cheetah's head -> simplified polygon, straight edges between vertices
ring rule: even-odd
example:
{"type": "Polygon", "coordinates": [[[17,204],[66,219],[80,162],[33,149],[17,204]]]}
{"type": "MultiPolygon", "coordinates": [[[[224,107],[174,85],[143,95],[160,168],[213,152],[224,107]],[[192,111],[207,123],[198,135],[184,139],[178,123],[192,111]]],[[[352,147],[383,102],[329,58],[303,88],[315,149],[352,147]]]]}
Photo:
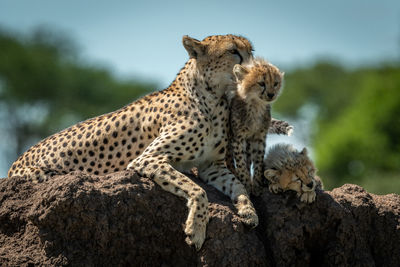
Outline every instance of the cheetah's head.
{"type": "Polygon", "coordinates": [[[198,73],[198,77],[202,77],[204,81],[214,92],[222,94],[227,90],[234,86],[233,66],[236,64],[245,64],[253,58],[252,52],[253,50],[251,43],[244,37],[232,35],[216,35],[207,37],[201,41],[195,39],[188,36],[183,36],[183,44],[191,59],[195,61],[198,73]]]}
{"type": "Polygon", "coordinates": [[[260,58],[251,61],[251,63],[247,65],[235,65],[233,71],[237,81],[238,85],[238,93],[242,98],[251,99],[251,98],[261,100],[265,102],[269,103],[275,100],[279,95],[284,75],[277,67],[260,58]]]}
{"type": "Polygon", "coordinates": [[[295,149],[290,145],[279,144],[272,147],[269,152],[265,161],[264,176],[270,183],[278,185],[284,191],[289,190],[293,190],[299,193],[304,192],[314,191],[317,187],[322,188],[322,185],[318,176],[316,176],[316,169],[313,163],[307,155],[307,149],[305,148],[300,152],[295,149]]]}

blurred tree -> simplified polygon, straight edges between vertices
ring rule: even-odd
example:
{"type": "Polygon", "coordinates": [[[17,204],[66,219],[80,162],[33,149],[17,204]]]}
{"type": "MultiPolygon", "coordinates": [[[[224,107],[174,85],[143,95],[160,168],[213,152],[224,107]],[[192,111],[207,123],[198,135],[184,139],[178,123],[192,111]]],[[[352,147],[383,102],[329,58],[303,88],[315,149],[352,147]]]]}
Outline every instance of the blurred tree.
{"type": "MultiPolygon", "coordinates": [[[[355,99],[353,104],[345,108],[343,112],[335,120],[328,122],[321,122],[319,134],[319,138],[315,140],[315,147],[318,158],[318,164],[322,171],[332,178],[336,176],[334,186],[346,180],[353,180],[361,182],[366,179],[371,178],[378,179],[377,183],[385,183],[384,177],[394,177],[397,173],[397,186],[400,186],[400,68],[392,67],[382,67],[372,72],[366,70],[363,83],[359,85],[362,89],[355,99]]],[[[393,188],[394,184],[389,184],[387,190],[400,192],[400,187],[393,188]]]]}
{"type": "Polygon", "coordinates": [[[123,80],[115,78],[110,71],[104,68],[94,67],[79,61],[76,47],[71,41],[50,31],[41,29],[28,37],[21,37],[0,29],[0,117],[2,122],[0,128],[3,135],[9,137],[1,140],[7,143],[7,147],[13,147],[7,154],[10,163],[29,146],[41,139],[76,122],[114,110],[132,101],[136,98],[154,89],[156,85],[129,80],[123,80]]]}
{"type": "Polygon", "coordinates": [[[333,62],[322,61],[312,66],[293,70],[285,75],[286,84],[284,92],[273,108],[283,115],[294,118],[299,117],[301,108],[305,106],[312,106],[316,112],[316,118],[313,123],[312,134],[313,145],[318,168],[328,188],[341,185],[345,182],[355,182],[365,186],[368,190],[378,193],[400,192],[400,66],[396,63],[373,67],[348,70],[333,62]]]}

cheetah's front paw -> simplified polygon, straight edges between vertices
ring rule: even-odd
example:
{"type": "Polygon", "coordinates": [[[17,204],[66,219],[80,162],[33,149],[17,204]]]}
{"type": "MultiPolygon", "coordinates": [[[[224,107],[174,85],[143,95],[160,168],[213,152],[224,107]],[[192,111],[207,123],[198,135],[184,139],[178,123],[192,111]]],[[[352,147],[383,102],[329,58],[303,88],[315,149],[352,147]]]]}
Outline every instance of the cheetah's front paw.
{"type": "Polygon", "coordinates": [[[194,245],[197,251],[200,250],[204,242],[206,234],[206,225],[200,222],[188,222],[187,220],[186,224],[185,233],[187,236],[185,240],[189,245],[194,245]]]}
{"type": "Polygon", "coordinates": [[[252,228],[255,228],[258,224],[258,217],[253,207],[249,206],[246,206],[244,207],[238,211],[238,214],[241,218],[243,223],[248,226],[252,228]]]}
{"type": "Polygon", "coordinates": [[[278,183],[271,183],[269,186],[270,193],[271,192],[276,194],[283,191],[282,190],[282,189],[278,183]]]}
{"type": "Polygon", "coordinates": [[[235,203],[235,205],[238,211],[238,214],[241,218],[243,223],[248,226],[252,228],[256,227],[258,224],[258,217],[254,208],[248,196],[244,195],[240,195],[235,203]]]}
{"type": "Polygon", "coordinates": [[[304,192],[300,194],[300,201],[303,202],[307,203],[311,203],[315,201],[316,195],[315,191],[306,191],[308,192],[304,192]]]}

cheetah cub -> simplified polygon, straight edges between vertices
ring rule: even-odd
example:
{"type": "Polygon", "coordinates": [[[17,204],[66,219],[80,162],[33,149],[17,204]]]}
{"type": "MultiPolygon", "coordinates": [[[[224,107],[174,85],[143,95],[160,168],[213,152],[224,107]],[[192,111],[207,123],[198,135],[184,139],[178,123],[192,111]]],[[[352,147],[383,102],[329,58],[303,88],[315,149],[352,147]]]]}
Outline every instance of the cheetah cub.
{"type": "Polygon", "coordinates": [[[310,203],[314,202],[316,196],[315,189],[323,189],[322,181],[320,179],[316,174],[316,169],[313,163],[307,155],[307,149],[305,148],[300,152],[291,145],[287,144],[276,144],[270,148],[264,163],[264,176],[269,182],[269,190],[274,193],[290,190],[296,191],[298,196],[302,202],[310,203]]]}
{"type": "Polygon", "coordinates": [[[249,193],[251,192],[256,195],[260,193],[262,186],[262,165],[265,151],[266,139],[266,135],[271,124],[271,111],[270,103],[274,101],[279,95],[284,74],[275,66],[262,59],[258,58],[253,60],[249,65],[235,65],[233,70],[237,83],[237,89],[231,97],[230,114],[230,138],[228,146],[227,159],[227,164],[231,170],[246,188],[249,193]],[[250,172],[251,164],[253,164],[254,175],[252,181],[250,172]]]}

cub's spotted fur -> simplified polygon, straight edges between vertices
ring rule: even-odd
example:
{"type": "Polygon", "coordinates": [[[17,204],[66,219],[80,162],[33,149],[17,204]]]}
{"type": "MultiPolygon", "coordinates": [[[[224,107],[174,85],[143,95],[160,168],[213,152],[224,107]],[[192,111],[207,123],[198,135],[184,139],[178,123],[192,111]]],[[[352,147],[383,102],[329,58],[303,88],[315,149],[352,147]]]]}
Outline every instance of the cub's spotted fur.
{"type": "Polygon", "coordinates": [[[270,183],[269,188],[271,192],[277,193],[281,191],[292,190],[296,191],[302,202],[310,203],[314,201],[316,196],[315,191],[316,188],[321,189],[323,188],[322,182],[318,176],[316,176],[316,169],[313,163],[308,157],[306,147],[300,152],[295,149],[292,145],[286,144],[275,144],[269,151],[264,163],[264,176],[270,183]]]}
{"type": "Polygon", "coordinates": [[[202,41],[185,36],[182,43],[191,57],[171,85],[166,89],[146,96],[117,111],[82,122],[45,139],[25,152],[10,168],[8,177],[22,176],[30,180],[38,182],[50,179],[52,174],[60,174],[77,170],[100,175],[125,169],[134,169],[142,176],[151,178],[165,190],[186,199],[189,210],[185,228],[188,243],[200,249],[204,241],[208,219],[208,202],[206,192],[199,186],[181,172],[189,170],[194,166],[198,168],[200,178],[230,197],[244,223],[253,227],[258,224],[258,218],[245,188],[226,167],[225,158],[229,110],[225,95],[226,91],[235,87],[232,70],[234,65],[245,63],[252,59],[252,46],[248,40],[240,36],[228,35],[209,36],[202,41]]]}
{"type": "Polygon", "coordinates": [[[278,68],[262,59],[257,59],[252,61],[249,65],[235,65],[233,71],[237,80],[237,90],[231,101],[230,116],[231,135],[227,157],[227,161],[230,168],[235,173],[237,178],[244,184],[248,192],[259,193],[262,187],[262,167],[265,150],[266,140],[266,135],[270,127],[271,123],[270,103],[274,101],[278,96],[282,84],[283,74],[278,68]],[[253,181],[251,181],[250,172],[251,163],[253,164],[254,172],[253,181]],[[236,166],[234,169],[234,162],[236,166]]]}

